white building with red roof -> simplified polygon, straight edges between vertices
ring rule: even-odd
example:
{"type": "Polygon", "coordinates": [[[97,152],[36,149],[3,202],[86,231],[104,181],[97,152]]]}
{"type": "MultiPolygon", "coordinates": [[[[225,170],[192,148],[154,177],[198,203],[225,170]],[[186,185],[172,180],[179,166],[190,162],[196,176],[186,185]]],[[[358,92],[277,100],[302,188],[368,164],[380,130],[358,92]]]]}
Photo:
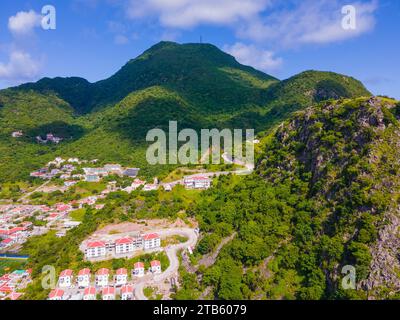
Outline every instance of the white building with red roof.
{"type": "Polygon", "coordinates": [[[124,237],[126,238],[119,239],[115,241],[115,248],[116,254],[127,254],[131,253],[135,250],[134,241],[133,239],[129,237],[124,237]]]}
{"type": "Polygon", "coordinates": [[[95,287],[88,287],[84,289],[83,300],[88,301],[92,300],[96,300],[97,296],[97,292],[95,287]]]}
{"type": "Polygon", "coordinates": [[[103,257],[107,256],[106,255],[106,243],[102,241],[94,241],[96,242],[92,242],[88,243],[85,251],[85,255],[87,259],[103,257]]]}
{"type": "Polygon", "coordinates": [[[133,300],[134,294],[134,289],[132,285],[126,285],[121,288],[121,300],[133,300]]]}
{"type": "Polygon", "coordinates": [[[73,271],[69,269],[62,271],[59,278],[58,285],[61,288],[69,288],[72,286],[73,280],[73,271]]]}
{"type": "Polygon", "coordinates": [[[5,247],[9,247],[16,243],[14,239],[10,238],[8,238],[0,242],[0,247],[7,248],[5,247]]]}
{"type": "Polygon", "coordinates": [[[211,179],[205,176],[196,176],[194,177],[186,177],[184,180],[184,184],[187,189],[199,189],[203,190],[208,189],[211,187],[211,183],[212,183],[211,179]]]}
{"type": "Polygon", "coordinates": [[[114,287],[107,287],[103,289],[102,294],[102,300],[115,300],[116,298],[116,292],[114,287]]]}
{"type": "Polygon", "coordinates": [[[4,298],[5,297],[10,294],[14,291],[13,287],[10,286],[12,285],[6,284],[5,284],[0,287],[0,297],[4,298]]]}
{"type": "Polygon", "coordinates": [[[159,274],[163,271],[161,269],[161,265],[160,261],[156,260],[155,260],[151,262],[150,272],[154,273],[155,274],[159,274]]]}
{"type": "Polygon", "coordinates": [[[127,269],[123,268],[117,270],[115,276],[114,275],[115,286],[117,286],[119,287],[127,284],[128,280],[128,273],[127,269]]]}
{"type": "Polygon", "coordinates": [[[99,270],[98,270],[95,277],[95,282],[97,287],[107,287],[109,283],[109,277],[110,273],[109,269],[103,268],[99,270]]]}
{"type": "Polygon", "coordinates": [[[140,262],[138,262],[134,264],[134,266],[133,275],[139,277],[143,277],[145,274],[145,267],[144,263],[140,262]]]}
{"type": "Polygon", "coordinates": [[[158,234],[156,233],[151,233],[153,234],[148,234],[143,236],[144,248],[144,250],[147,250],[160,248],[161,244],[161,240],[158,234]]]}
{"type": "Polygon", "coordinates": [[[63,290],[59,289],[54,289],[56,290],[52,290],[49,295],[49,300],[54,300],[52,301],[59,300],[63,300],[64,292],[63,290]]]}
{"type": "Polygon", "coordinates": [[[86,268],[79,271],[77,279],[79,289],[80,288],[86,288],[90,286],[91,274],[91,270],[87,268],[86,268]]]}

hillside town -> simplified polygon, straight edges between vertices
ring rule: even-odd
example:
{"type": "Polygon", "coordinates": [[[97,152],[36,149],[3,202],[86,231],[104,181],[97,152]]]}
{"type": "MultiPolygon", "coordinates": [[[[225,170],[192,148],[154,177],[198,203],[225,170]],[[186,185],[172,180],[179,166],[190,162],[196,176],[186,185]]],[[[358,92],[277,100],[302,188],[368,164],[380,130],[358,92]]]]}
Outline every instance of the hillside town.
{"type": "Polygon", "coordinates": [[[114,259],[123,258],[129,258],[135,255],[139,251],[145,251],[156,250],[161,247],[161,241],[160,236],[156,233],[141,235],[137,231],[131,235],[120,238],[117,236],[110,238],[87,242],[83,244],[82,250],[85,254],[85,259],[92,261],[99,261],[105,259],[116,258],[114,259]]]}
{"type": "Polygon", "coordinates": [[[73,210],[72,205],[60,203],[51,207],[40,205],[0,205],[0,252],[9,252],[18,253],[23,244],[31,237],[45,234],[50,230],[54,230],[57,236],[61,237],[65,235],[67,231],[76,227],[81,223],[72,220],[68,215],[73,210]]]}
{"type": "MultiPolygon", "coordinates": [[[[0,253],[18,254],[27,240],[34,236],[44,235],[51,231],[59,238],[65,237],[68,231],[78,226],[82,223],[72,218],[75,211],[90,207],[100,211],[105,205],[105,200],[110,193],[119,191],[130,193],[136,191],[145,192],[158,191],[171,192],[177,186],[182,186],[187,190],[208,190],[212,185],[212,174],[199,173],[189,176],[184,176],[175,181],[165,183],[155,178],[150,183],[139,178],[140,168],[124,167],[119,164],[106,164],[99,167],[97,158],[89,161],[76,158],[64,158],[58,157],[41,168],[31,173],[31,178],[45,180],[44,184],[20,198],[23,204],[0,204],[0,253]],[[104,183],[98,193],[73,200],[51,204],[31,204],[32,200],[31,195],[36,192],[48,193],[59,190],[63,193],[80,183],[93,184],[104,183]],[[119,177],[130,180],[132,184],[121,186],[115,181],[119,177]],[[59,180],[63,181],[63,186],[59,187],[59,180]]],[[[190,236],[190,245],[169,246],[163,249],[160,234],[156,231],[147,230],[147,232],[134,231],[122,235],[118,234],[99,237],[90,237],[81,243],[80,248],[86,261],[93,263],[115,259],[129,259],[143,255],[166,252],[170,258],[175,257],[170,263],[174,264],[163,274],[162,263],[157,260],[149,261],[148,265],[140,261],[134,263],[131,270],[121,268],[114,270],[103,268],[94,272],[87,268],[79,271],[65,270],[60,274],[56,288],[49,293],[49,300],[120,300],[146,299],[143,293],[144,288],[151,283],[165,287],[162,280],[175,285],[177,281],[177,270],[179,263],[175,261],[177,247],[187,250],[191,254],[198,237],[191,231],[186,231],[190,236]]],[[[24,289],[31,281],[30,273],[19,270],[11,270],[0,278],[0,299],[19,299],[23,293],[24,289]]],[[[160,232],[165,235],[175,232],[171,228],[160,232]]]]}
{"type": "Polygon", "coordinates": [[[150,268],[146,271],[144,262],[138,262],[134,264],[132,269],[128,270],[124,268],[120,268],[114,271],[103,267],[93,274],[91,270],[87,268],[80,270],[75,276],[73,270],[68,269],[61,272],[58,279],[57,287],[50,292],[48,299],[53,300],[117,300],[117,298],[121,300],[135,300],[134,292],[135,284],[137,280],[146,276],[151,277],[154,275],[161,274],[162,270],[161,262],[157,260],[150,261],[150,268]]]}
{"type": "Polygon", "coordinates": [[[31,268],[27,270],[16,270],[10,273],[5,274],[0,277],[0,300],[17,300],[23,296],[23,291],[32,281],[31,276],[32,272],[31,268]]]}

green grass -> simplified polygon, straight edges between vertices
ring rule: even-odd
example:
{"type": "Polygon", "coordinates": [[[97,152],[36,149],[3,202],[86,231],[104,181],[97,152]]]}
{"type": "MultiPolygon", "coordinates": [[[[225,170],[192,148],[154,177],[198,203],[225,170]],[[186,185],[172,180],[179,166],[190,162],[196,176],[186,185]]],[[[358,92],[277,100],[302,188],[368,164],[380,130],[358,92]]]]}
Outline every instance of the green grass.
{"type": "Polygon", "coordinates": [[[69,215],[72,220],[82,222],[86,213],[86,209],[82,208],[71,212],[70,215],[69,215]]]}
{"type": "Polygon", "coordinates": [[[26,261],[25,260],[13,259],[4,259],[0,258],[0,276],[4,275],[5,274],[19,269],[23,269],[26,263],[26,261]]]}

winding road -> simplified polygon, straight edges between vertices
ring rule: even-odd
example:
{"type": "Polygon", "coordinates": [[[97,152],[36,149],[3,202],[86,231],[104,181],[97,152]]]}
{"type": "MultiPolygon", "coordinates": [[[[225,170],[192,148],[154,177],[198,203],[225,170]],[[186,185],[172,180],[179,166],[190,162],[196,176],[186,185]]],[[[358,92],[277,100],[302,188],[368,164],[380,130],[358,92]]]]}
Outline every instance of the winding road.
{"type": "Polygon", "coordinates": [[[143,291],[145,287],[160,284],[174,276],[178,272],[179,266],[179,259],[177,255],[180,250],[185,249],[189,247],[195,247],[197,243],[198,239],[198,234],[194,229],[186,228],[177,228],[173,229],[168,229],[164,230],[156,231],[160,236],[162,238],[178,235],[183,236],[189,239],[184,243],[169,246],[164,249],[168,257],[170,263],[168,268],[162,274],[156,275],[151,280],[147,277],[142,278],[135,283],[135,296],[137,300],[148,300],[143,291]]]}

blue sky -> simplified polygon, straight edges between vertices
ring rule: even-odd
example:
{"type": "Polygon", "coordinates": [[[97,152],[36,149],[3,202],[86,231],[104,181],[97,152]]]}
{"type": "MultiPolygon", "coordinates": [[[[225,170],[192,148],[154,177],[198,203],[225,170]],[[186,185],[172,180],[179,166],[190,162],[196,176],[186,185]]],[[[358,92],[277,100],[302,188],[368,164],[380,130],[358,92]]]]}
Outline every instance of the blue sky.
{"type": "Polygon", "coordinates": [[[241,62],[253,66],[279,78],[284,79],[302,71],[310,69],[339,72],[360,79],[374,94],[385,94],[400,99],[400,44],[399,40],[400,26],[400,0],[359,0],[354,2],[346,0],[133,0],[3,0],[0,4],[0,89],[24,82],[35,81],[45,76],[81,76],[92,82],[109,77],[130,59],[135,57],[154,44],[162,40],[169,40],[181,43],[198,42],[201,35],[204,42],[211,43],[232,54],[241,62]],[[42,6],[51,4],[56,8],[56,30],[43,30],[40,24],[42,6]],[[355,10],[355,30],[342,28],[342,7],[351,4],[355,10]]]}

